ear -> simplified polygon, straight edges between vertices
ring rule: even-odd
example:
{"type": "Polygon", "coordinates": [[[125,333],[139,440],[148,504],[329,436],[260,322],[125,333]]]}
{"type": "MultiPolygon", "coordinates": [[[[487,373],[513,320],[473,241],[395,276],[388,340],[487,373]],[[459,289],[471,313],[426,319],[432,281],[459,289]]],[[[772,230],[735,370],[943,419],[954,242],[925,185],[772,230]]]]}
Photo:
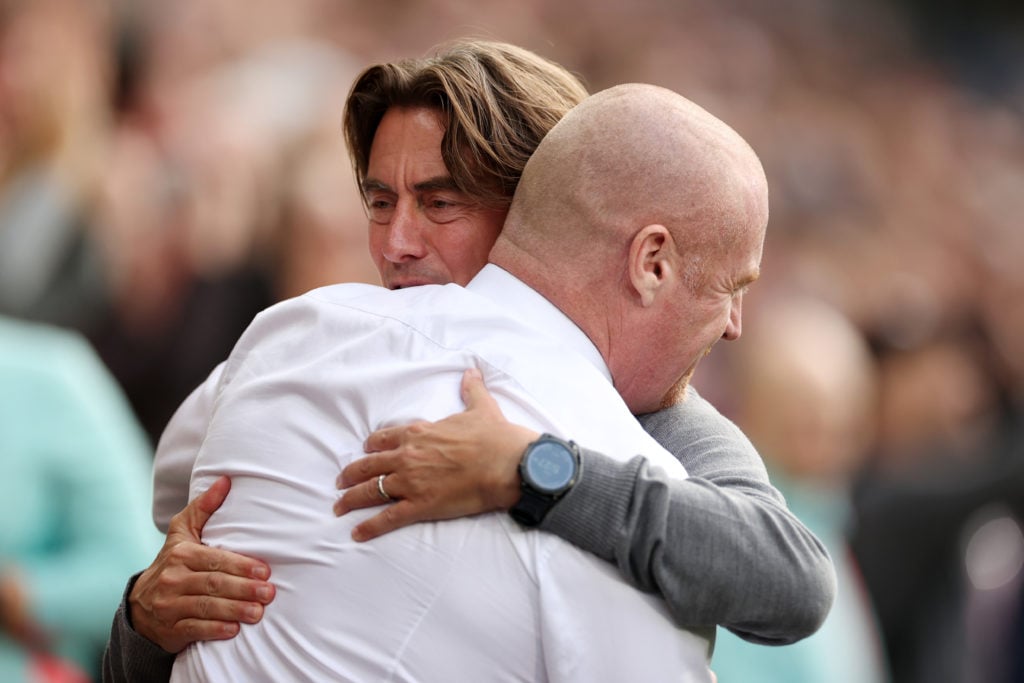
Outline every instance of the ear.
{"type": "Polygon", "coordinates": [[[654,224],[646,226],[636,233],[630,244],[628,259],[628,274],[630,282],[636,292],[642,307],[650,306],[663,286],[675,275],[674,264],[674,242],[667,228],[661,225],[654,224]]]}

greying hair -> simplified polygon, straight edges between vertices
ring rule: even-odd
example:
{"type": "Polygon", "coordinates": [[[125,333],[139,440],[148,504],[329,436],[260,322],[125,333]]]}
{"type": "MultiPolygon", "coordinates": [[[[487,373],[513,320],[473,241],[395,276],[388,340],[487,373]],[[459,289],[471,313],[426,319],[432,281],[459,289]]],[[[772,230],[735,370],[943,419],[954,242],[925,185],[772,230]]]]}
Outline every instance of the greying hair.
{"type": "Polygon", "coordinates": [[[452,43],[429,57],[375,65],[366,69],[356,80],[346,102],[343,128],[359,188],[366,179],[372,142],[385,112],[392,107],[412,108],[423,107],[439,111],[446,126],[440,154],[457,188],[483,205],[503,208],[508,207],[527,161],[549,129],[588,94],[580,80],[564,68],[525,49],[498,42],[465,40],[452,43]]]}

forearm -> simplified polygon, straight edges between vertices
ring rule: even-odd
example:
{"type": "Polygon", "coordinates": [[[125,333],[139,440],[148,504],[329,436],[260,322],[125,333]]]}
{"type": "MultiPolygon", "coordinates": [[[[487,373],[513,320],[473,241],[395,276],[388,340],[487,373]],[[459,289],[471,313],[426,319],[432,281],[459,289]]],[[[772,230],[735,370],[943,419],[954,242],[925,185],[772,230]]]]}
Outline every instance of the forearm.
{"type": "MultiPolygon", "coordinates": [[[[668,478],[664,473],[648,468],[643,457],[623,462],[583,449],[581,475],[568,493],[549,510],[540,527],[617,566],[628,581],[649,592],[662,594],[680,626],[724,625],[752,641],[790,643],[814,631],[826,615],[835,591],[831,562],[819,541],[789,513],[781,496],[772,486],[758,454],[744,434],[695,392],[689,390],[686,404],[640,419],[648,431],[683,463],[691,479],[668,478]]],[[[467,410],[438,422],[378,430],[366,441],[370,455],[344,468],[339,487],[347,489],[335,507],[336,514],[381,504],[377,477],[385,477],[389,492],[414,512],[398,517],[398,504],[355,527],[363,541],[416,521],[445,519],[514,505],[519,489],[518,465],[526,445],[540,435],[507,422],[479,379],[468,372],[462,384],[467,410]],[[502,502],[505,491],[511,489],[512,501],[502,502]]]]}
{"type": "Polygon", "coordinates": [[[114,616],[110,637],[103,655],[102,669],[103,683],[165,683],[170,680],[175,654],[166,651],[134,631],[130,620],[127,597],[130,593],[138,576],[131,577],[124,594],[124,597],[114,616]]]}
{"type": "Polygon", "coordinates": [[[548,514],[541,527],[615,564],[627,580],[646,591],[663,595],[678,625],[690,627],[720,624],[751,641],[776,644],[791,643],[815,631],[828,612],[835,590],[831,563],[822,545],[784,506],[755,486],[744,486],[735,476],[728,487],[695,476],[684,481],[672,480],[639,457],[623,464],[593,451],[584,451],[584,475],[573,490],[548,514]]]}
{"type": "MultiPolygon", "coordinates": [[[[581,449],[582,457],[581,476],[572,489],[549,512],[538,527],[542,530],[553,533],[604,560],[617,563],[620,549],[629,547],[628,522],[635,481],[645,461],[640,456],[627,462],[621,462],[587,449],[581,449]]],[[[634,584],[641,585],[628,570],[623,573],[634,584]]]]}

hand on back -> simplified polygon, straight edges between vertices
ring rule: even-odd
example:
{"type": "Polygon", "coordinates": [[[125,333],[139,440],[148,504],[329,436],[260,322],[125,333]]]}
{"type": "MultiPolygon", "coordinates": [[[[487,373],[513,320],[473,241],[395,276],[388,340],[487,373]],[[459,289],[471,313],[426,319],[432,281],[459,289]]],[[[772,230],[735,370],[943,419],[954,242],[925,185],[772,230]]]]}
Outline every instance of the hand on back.
{"type": "Polygon", "coordinates": [[[128,603],[132,625],[137,632],[169,652],[178,652],[194,641],[227,639],[236,636],[242,623],[255,624],[262,618],[264,606],[272,601],[275,593],[274,586],[267,582],[271,570],[264,562],[224,550],[209,547],[201,544],[201,532],[206,522],[224,501],[230,489],[230,479],[222,476],[205,492],[194,500],[171,520],[165,542],[155,561],[139,576],[129,596],[128,603]]]}
{"type": "Polygon", "coordinates": [[[338,489],[347,489],[335,504],[334,511],[340,516],[350,511],[390,503],[381,512],[353,528],[353,539],[365,541],[416,522],[457,518],[511,507],[520,498],[518,464],[527,444],[539,437],[538,433],[507,421],[488,391],[478,370],[472,369],[464,373],[461,390],[466,410],[434,423],[424,422],[378,430],[368,437],[364,448],[371,454],[347,466],[338,478],[338,489]]]}

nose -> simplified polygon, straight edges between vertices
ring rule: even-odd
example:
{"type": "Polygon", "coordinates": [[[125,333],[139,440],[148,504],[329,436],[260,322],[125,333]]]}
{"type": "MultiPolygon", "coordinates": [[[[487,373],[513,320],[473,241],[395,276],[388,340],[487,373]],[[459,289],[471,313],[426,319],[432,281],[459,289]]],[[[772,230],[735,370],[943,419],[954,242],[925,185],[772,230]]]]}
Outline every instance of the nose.
{"type": "Polygon", "coordinates": [[[742,331],[742,294],[737,294],[732,301],[728,323],[723,333],[722,338],[727,341],[733,341],[740,338],[742,331]]]}
{"type": "Polygon", "coordinates": [[[386,234],[383,246],[383,255],[386,260],[393,263],[399,263],[424,257],[427,251],[423,233],[425,227],[422,219],[415,207],[407,205],[398,206],[386,228],[386,234]]]}

